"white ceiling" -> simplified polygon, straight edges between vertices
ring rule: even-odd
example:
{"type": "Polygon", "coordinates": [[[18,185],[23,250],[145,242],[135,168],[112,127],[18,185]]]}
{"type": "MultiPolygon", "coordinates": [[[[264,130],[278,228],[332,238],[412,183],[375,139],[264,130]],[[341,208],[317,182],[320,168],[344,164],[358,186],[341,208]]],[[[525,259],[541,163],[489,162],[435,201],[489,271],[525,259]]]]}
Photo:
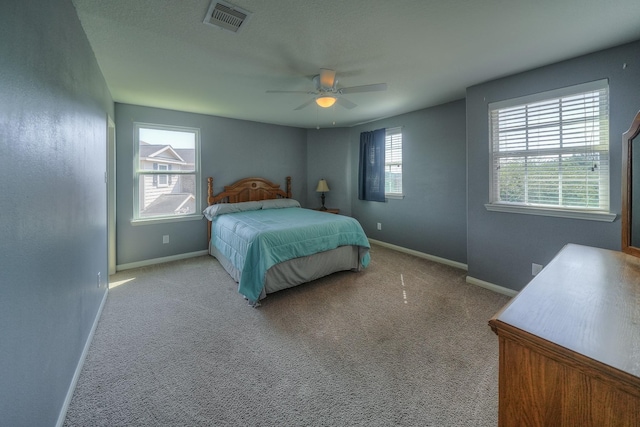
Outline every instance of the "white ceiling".
{"type": "Polygon", "coordinates": [[[463,98],[467,87],[489,80],[640,39],[640,0],[261,0],[232,0],[233,4],[253,13],[246,26],[237,34],[202,24],[211,0],[73,0],[82,23],[114,100],[118,102],[307,128],[352,125],[416,110],[463,98]],[[323,110],[313,105],[298,111],[293,110],[310,98],[308,94],[266,94],[266,90],[314,90],[312,79],[321,67],[337,70],[338,87],[388,83],[387,91],[344,95],[359,106],[350,111],[338,105],[323,110]]]}

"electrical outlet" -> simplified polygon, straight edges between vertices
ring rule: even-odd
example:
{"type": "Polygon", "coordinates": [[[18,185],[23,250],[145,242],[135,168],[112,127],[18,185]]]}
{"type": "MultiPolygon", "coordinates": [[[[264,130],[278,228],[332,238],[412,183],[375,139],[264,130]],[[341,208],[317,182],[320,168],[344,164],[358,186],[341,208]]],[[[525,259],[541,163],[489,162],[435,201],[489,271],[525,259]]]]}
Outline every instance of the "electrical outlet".
{"type": "Polygon", "coordinates": [[[97,275],[97,287],[100,288],[101,286],[101,272],[98,272],[97,275]]]}
{"type": "Polygon", "coordinates": [[[163,235],[163,244],[168,244],[169,242],[169,235],[163,235]]]}
{"type": "Polygon", "coordinates": [[[381,230],[382,228],[381,223],[377,223],[377,230],[381,230]]]}
{"type": "Polygon", "coordinates": [[[532,275],[534,276],[541,272],[541,271],[543,268],[543,266],[539,264],[533,263],[532,264],[532,275]]]}

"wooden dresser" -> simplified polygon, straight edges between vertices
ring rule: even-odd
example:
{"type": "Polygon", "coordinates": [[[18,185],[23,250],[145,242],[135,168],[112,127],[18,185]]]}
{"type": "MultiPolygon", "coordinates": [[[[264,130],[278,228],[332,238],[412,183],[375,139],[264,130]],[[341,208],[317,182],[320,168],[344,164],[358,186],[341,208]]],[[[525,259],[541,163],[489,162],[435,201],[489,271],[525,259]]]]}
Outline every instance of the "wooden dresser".
{"type": "Polygon", "coordinates": [[[620,252],[570,244],[564,247],[558,255],[508,304],[488,322],[499,338],[499,426],[581,426],[640,426],[640,259],[620,252]]]}

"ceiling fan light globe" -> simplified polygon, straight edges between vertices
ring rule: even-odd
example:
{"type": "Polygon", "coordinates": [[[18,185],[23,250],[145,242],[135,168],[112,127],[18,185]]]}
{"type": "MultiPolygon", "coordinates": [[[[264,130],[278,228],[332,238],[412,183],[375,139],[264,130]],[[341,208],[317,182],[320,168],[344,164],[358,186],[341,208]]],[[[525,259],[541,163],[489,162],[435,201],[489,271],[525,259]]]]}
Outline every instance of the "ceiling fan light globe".
{"type": "Polygon", "coordinates": [[[317,105],[323,108],[328,108],[334,105],[336,101],[336,98],[332,96],[322,96],[315,99],[317,105]]]}

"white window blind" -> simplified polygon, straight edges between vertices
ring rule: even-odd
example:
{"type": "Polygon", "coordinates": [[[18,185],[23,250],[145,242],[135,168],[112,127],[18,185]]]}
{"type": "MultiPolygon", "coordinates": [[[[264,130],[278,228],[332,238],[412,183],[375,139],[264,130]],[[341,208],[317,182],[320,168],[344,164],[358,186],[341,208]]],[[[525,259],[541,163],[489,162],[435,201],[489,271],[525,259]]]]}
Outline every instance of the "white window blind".
{"type": "Polygon", "coordinates": [[[492,184],[491,203],[497,203],[561,209],[609,211],[609,114],[607,81],[603,80],[489,105],[490,121],[492,184]]]}
{"type": "Polygon", "coordinates": [[[386,130],[385,143],[385,193],[401,195],[403,190],[402,189],[402,129],[398,127],[396,128],[390,128],[386,130]]]}

